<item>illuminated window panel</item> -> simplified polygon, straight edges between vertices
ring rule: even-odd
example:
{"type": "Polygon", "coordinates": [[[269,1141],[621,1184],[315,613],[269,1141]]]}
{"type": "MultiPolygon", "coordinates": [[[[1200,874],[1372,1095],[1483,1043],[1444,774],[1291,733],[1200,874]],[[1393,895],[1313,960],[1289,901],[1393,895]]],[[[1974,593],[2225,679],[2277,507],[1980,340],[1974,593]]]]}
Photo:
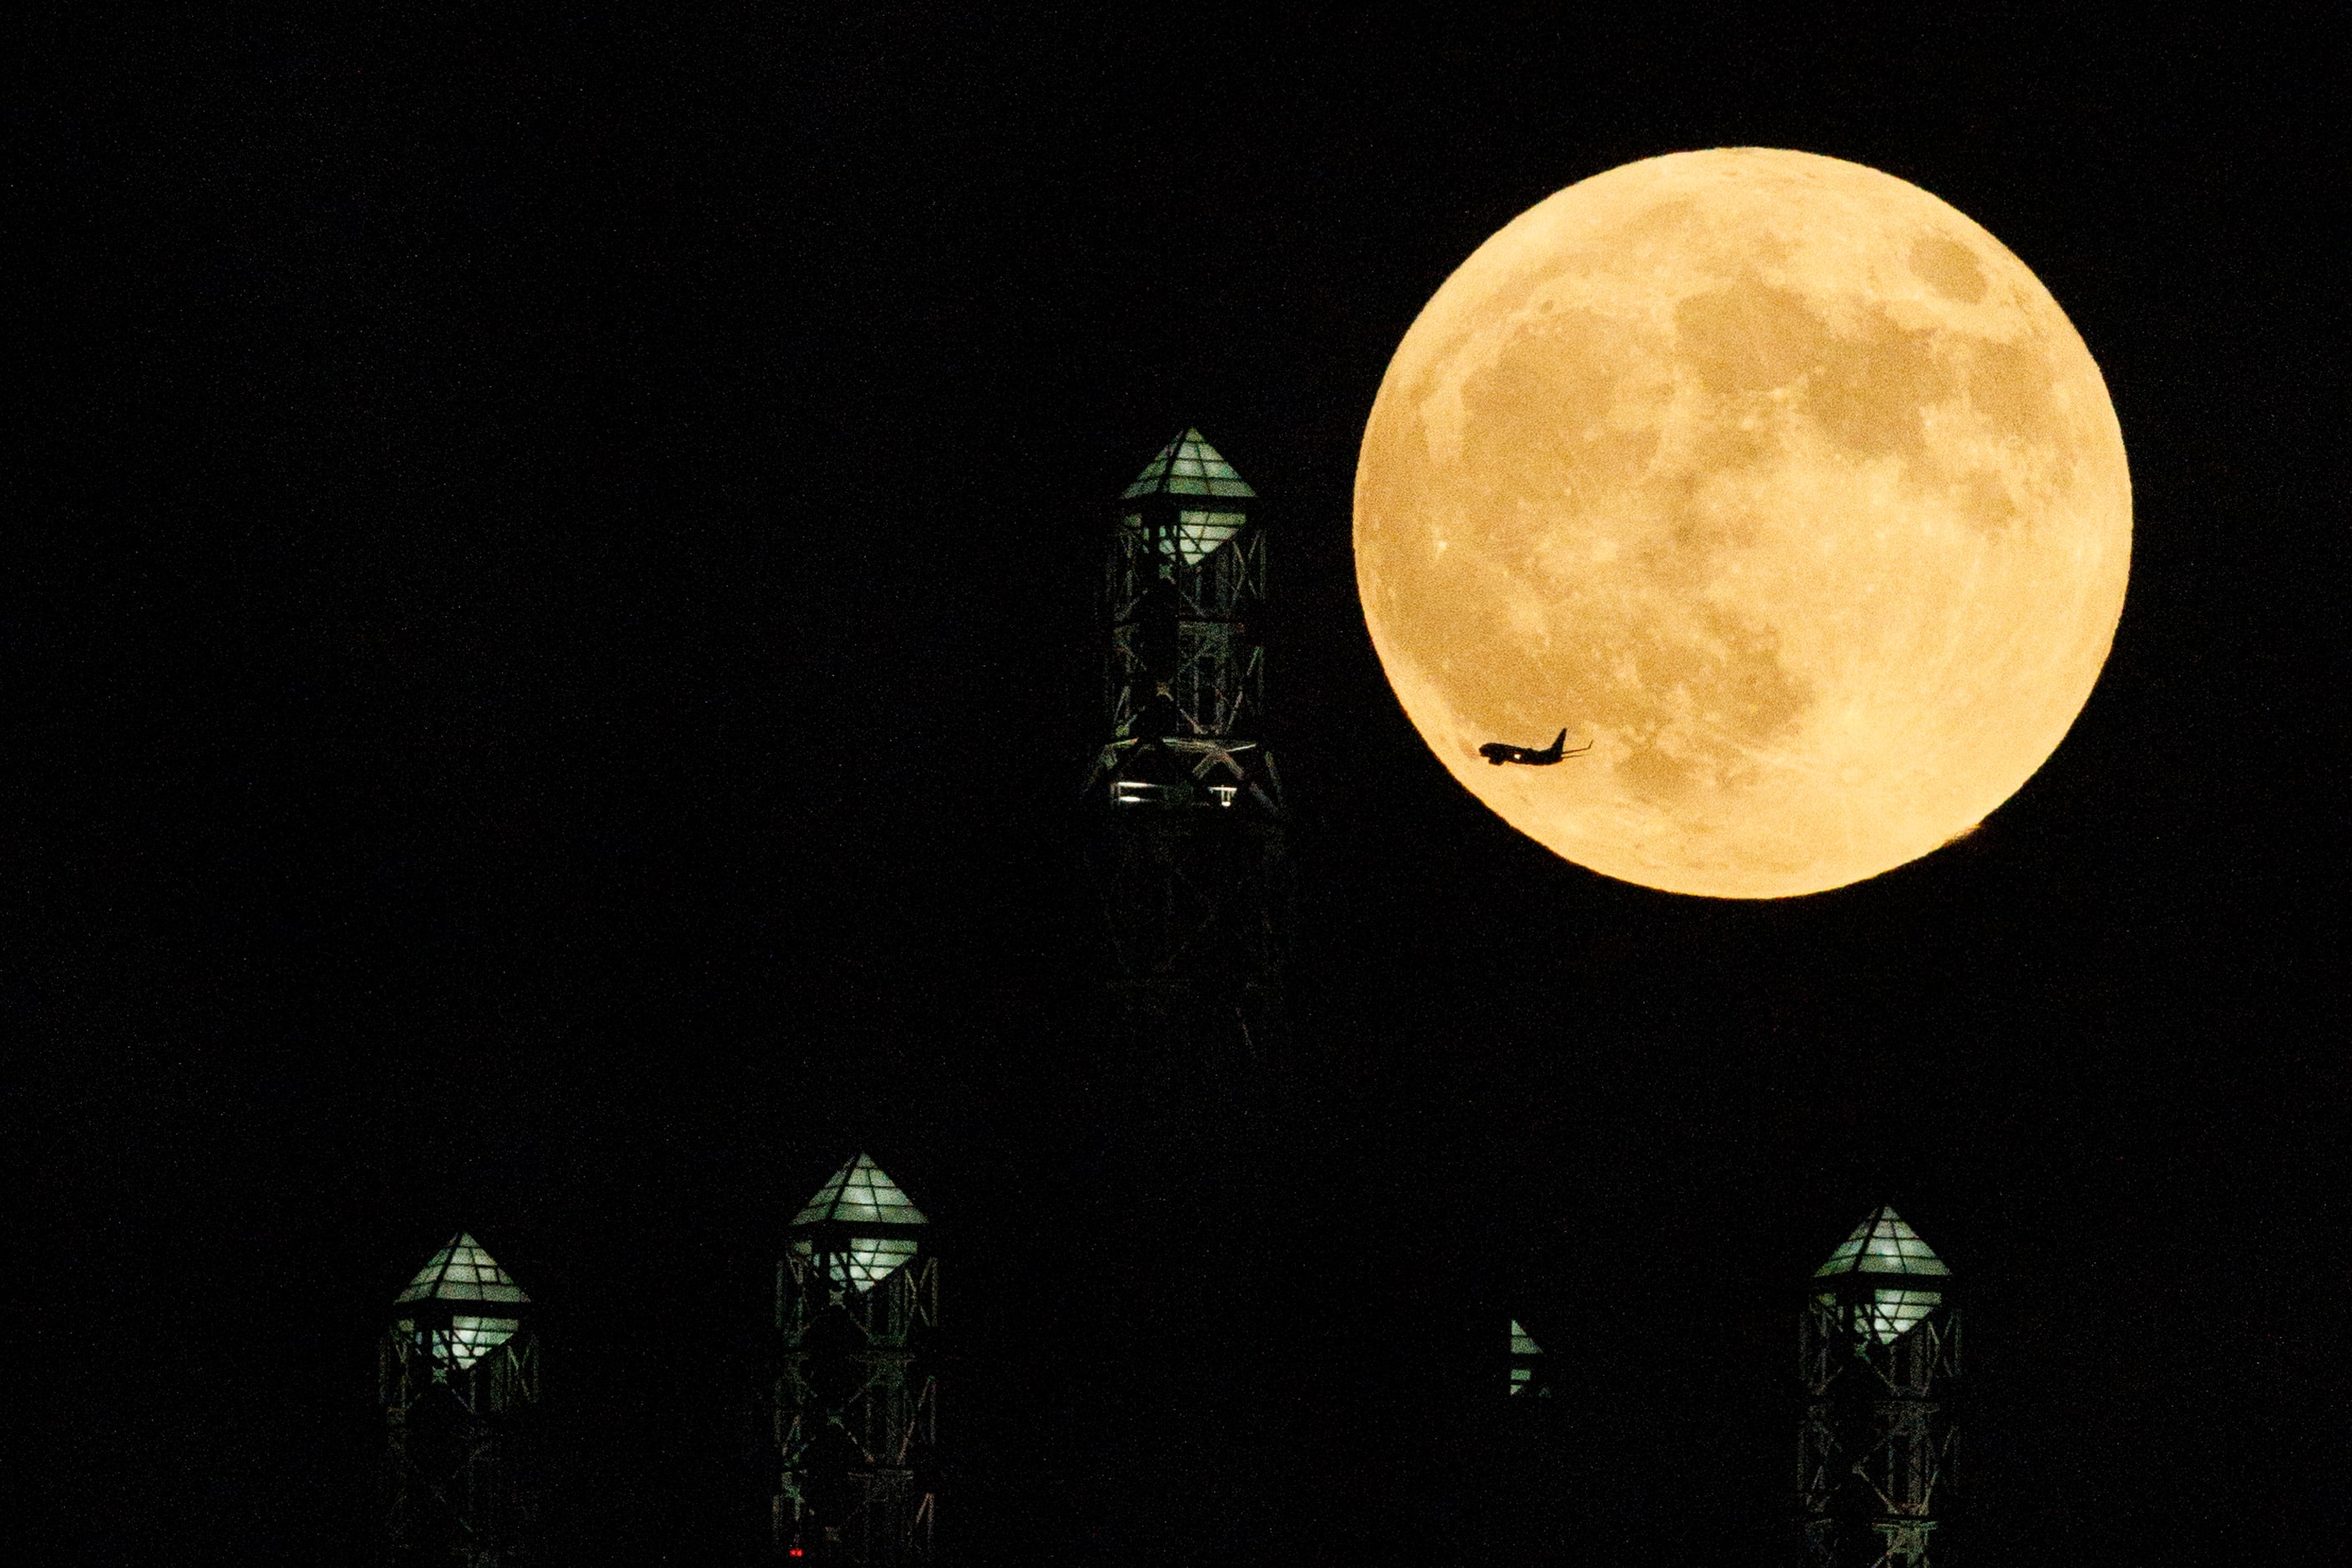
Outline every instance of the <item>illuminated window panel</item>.
{"type": "MultiPolygon", "coordinates": [[[[853,1237],[829,1259],[827,1273],[835,1283],[865,1291],[915,1258],[919,1244],[908,1238],[853,1237]]],[[[803,1258],[814,1257],[814,1246],[807,1238],[793,1242],[793,1252],[803,1258]]]]}
{"type": "Polygon", "coordinates": [[[1255,492],[1195,429],[1190,429],[1163,447],[1124,492],[1122,500],[1160,494],[1242,498],[1254,498],[1255,492]]]}
{"type": "MultiPolygon", "coordinates": [[[[834,1174],[793,1220],[793,1226],[820,1224],[926,1225],[929,1219],[866,1154],[859,1152],[834,1174]]],[[[909,1237],[852,1237],[834,1248],[826,1269],[835,1283],[864,1291],[882,1280],[916,1256],[919,1243],[909,1237]]],[[[814,1245],[806,1237],[793,1241],[794,1253],[805,1258],[814,1256],[814,1245]]]]}
{"type": "Polygon", "coordinates": [[[1187,564],[1196,563],[1234,535],[1245,520],[1244,514],[1235,511],[1179,510],[1176,544],[1179,552],[1187,564]]]}
{"type": "MultiPolygon", "coordinates": [[[[1179,510],[1176,527],[1160,536],[1158,549],[1162,557],[1179,559],[1188,565],[1197,564],[1237,532],[1246,519],[1245,514],[1236,510],[1179,510]]],[[[1139,531],[1144,525],[1140,514],[1128,514],[1123,521],[1129,528],[1139,531]]]]}
{"type": "Polygon", "coordinates": [[[1942,1303],[1941,1293],[1930,1290],[1879,1289],[1874,1291],[1870,1301],[1860,1306],[1859,1316],[1871,1333],[1882,1344],[1893,1342],[1926,1319],[1942,1303]]]}
{"type": "MultiPolygon", "coordinates": [[[[1882,1289],[1874,1290],[1868,1300],[1855,1303],[1854,1321],[1881,1344],[1892,1343],[1926,1319],[1942,1303],[1942,1294],[1937,1291],[1900,1289],[1882,1289]]],[[[1835,1294],[1823,1293],[1814,1298],[1822,1306],[1834,1311],[1839,1302],[1835,1294]]]]}
{"type": "Polygon", "coordinates": [[[471,1368],[488,1354],[512,1338],[520,1326],[518,1319],[453,1315],[449,1329],[430,1331],[430,1350],[436,1359],[446,1360],[461,1370],[471,1368]]]}
{"type": "Polygon", "coordinates": [[[1816,1278],[1852,1273],[1949,1276],[1950,1270],[1924,1241],[1890,1207],[1882,1205],[1867,1216],[1816,1272],[1816,1278]]]}
{"type": "MultiPolygon", "coordinates": [[[[1514,1358],[1528,1357],[1542,1353],[1540,1347],[1517,1320],[1509,1321],[1509,1352],[1514,1358]]],[[[1533,1368],[1526,1365],[1513,1365],[1509,1370],[1509,1394],[1516,1396],[1529,1387],[1533,1381],[1533,1368]]]]}
{"type": "Polygon", "coordinates": [[[531,1300],[469,1234],[462,1232],[438,1251],[395,1299],[395,1304],[428,1300],[523,1304],[531,1300]]]}
{"type": "Polygon", "coordinates": [[[927,1218],[866,1154],[860,1152],[835,1173],[794,1219],[793,1226],[828,1222],[860,1221],[914,1225],[928,1224],[927,1218]]]}

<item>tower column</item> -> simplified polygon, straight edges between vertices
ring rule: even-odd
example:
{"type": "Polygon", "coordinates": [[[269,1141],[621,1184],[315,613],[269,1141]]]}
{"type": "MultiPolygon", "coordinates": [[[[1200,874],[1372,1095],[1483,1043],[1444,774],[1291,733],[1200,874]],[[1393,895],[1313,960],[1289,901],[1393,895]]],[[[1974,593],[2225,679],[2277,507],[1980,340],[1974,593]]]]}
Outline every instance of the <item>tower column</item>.
{"type": "Polygon", "coordinates": [[[1799,1436],[1799,1498],[1806,1563],[1817,1568],[1948,1568],[1956,1561],[1948,1531],[1957,1436],[1952,1399],[1961,1368],[1961,1322],[1950,1269],[1891,1208],[1882,1206],[1869,1214],[1813,1276],[1800,1321],[1800,1373],[1805,1399],[1799,1436]]]}
{"type": "Polygon", "coordinates": [[[868,1156],[859,1153],[845,1163],[793,1219],[775,1281],[776,1355],[769,1398],[775,1488],[771,1503],[774,1553],[780,1562],[877,1568],[912,1568],[935,1561],[938,1385],[929,1351],[939,1320],[939,1265],[927,1247],[929,1220],[868,1156]]]}
{"type": "Polygon", "coordinates": [[[529,1562],[534,1556],[539,1487],[530,1438],[540,1392],[539,1339],[530,1325],[530,1298],[469,1234],[461,1232],[432,1258],[394,1300],[394,1319],[379,1343],[379,1396],[386,1419],[384,1552],[389,1564],[502,1568],[529,1562]]]}
{"type": "Polygon", "coordinates": [[[1281,1030],[1291,895],[1282,781],[1265,731],[1266,671],[1261,624],[1267,589],[1267,549],[1255,491],[1197,431],[1189,429],[1163,447],[1122,495],[1107,539],[1106,738],[1086,787],[1094,889],[1100,902],[1104,979],[1130,1044],[1188,1047],[1166,1058],[1206,1062],[1212,1070],[1249,1070],[1281,1030]]]}

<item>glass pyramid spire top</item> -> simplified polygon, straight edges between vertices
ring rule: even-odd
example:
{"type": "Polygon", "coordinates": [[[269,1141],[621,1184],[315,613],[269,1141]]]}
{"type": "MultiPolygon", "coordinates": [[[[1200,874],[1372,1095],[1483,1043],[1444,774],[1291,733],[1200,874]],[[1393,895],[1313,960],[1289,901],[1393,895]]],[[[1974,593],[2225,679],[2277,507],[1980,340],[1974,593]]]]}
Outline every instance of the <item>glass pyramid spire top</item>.
{"type": "Polygon", "coordinates": [[[1161,449],[1121,495],[1124,500],[1157,495],[1254,498],[1255,492],[1195,428],[1189,428],[1161,449]]]}
{"type": "Polygon", "coordinates": [[[1529,1357],[1542,1353],[1540,1347],[1517,1320],[1511,1320],[1509,1325],[1510,1353],[1515,1363],[1509,1368],[1509,1394],[1517,1396],[1531,1385],[1534,1374],[1533,1366],[1520,1363],[1519,1358],[1529,1357]]]}
{"type": "Polygon", "coordinates": [[[862,1151],[835,1173],[792,1222],[794,1226],[829,1222],[860,1222],[901,1225],[921,1225],[929,1222],[898,1185],[862,1151]]]}
{"type": "MultiPolygon", "coordinates": [[[[1870,1213],[1815,1273],[1815,1279],[1908,1277],[1922,1279],[1950,1277],[1951,1270],[1890,1206],[1882,1205],[1870,1213]]],[[[1943,1293],[1933,1289],[1881,1287],[1856,1301],[1857,1322],[1883,1345],[1900,1338],[1941,1305],[1943,1293]]],[[[1834,1295],[1823,1295],[1823,1302],[1834,1302],[1834,1295]]]]}
{"type": "Polygon", "coordinates": [[[1881,1205],[1865,1217],[1816,1272],[1816,1278],[1853,1273],[1950,1276],[1950,1269],[1890,1206],[1881,1205]]]}
{"type": "MultiPolygon", "coordinates": [[[[895,1183],[861,1151],[835,1173],[793,1220],[793,1226],[835,1224],[899,1226],[927,1225],[929,1220],[895,1183]]],[[[913,1237],[902,1236],[879,1237],[853,1235],[845,1245],[830,1249],[829,1273],[835,1283],[865,1291],[915,1258],[919,1246],[913,1237]]],[[[803,1257],[814,1256],[815,1247],[808,1237],[795,1239],[793,1250],[803,1257]]]]}
{"type": "Polygon", "coordinates": [[[528,1303],[530,1299],[469,1234],[461,1232],[435,1254],[395,1299],[395,1305],[421,1300],[513,1303],[528,1303]]]}
{"type": "MultiPolygon", "coordinates": [[[[461,1232],[435,1254],[395,1299],[395,1305],[436,1301],[480,1307],[504,1306],[510,1311],[531,1300],[469,1234],[461,1232]]],[[[433,1326],[418,1331],[432,1355],[464,1371],[515,1336],[521,1325],[518,1316],[452,1312],[446,1327],[433,1326]]],[[[400,1327],[409,1332],[411,1322],[404,1319],[400,1327]]]]}

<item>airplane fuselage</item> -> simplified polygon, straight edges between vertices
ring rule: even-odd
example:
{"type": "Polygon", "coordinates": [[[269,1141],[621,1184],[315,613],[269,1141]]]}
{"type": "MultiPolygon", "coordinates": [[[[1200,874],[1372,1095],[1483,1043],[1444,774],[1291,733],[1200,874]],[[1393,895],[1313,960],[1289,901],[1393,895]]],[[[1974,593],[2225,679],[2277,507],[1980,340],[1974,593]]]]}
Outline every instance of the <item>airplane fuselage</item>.
{"type": "Polygon", "coordinates": [[[1565,728],[1548,748],[1528,748],[1502,742],[1490,742],[1479,746],[1479,754],[1491,765],[1499,766],[1509,763],[1531,766],[1546,766],[1557,763],[1568,756],[1579,755],[1591,749],[1591,742],[1573,752],[1564,750],[1566,732],[1565,728]]]}

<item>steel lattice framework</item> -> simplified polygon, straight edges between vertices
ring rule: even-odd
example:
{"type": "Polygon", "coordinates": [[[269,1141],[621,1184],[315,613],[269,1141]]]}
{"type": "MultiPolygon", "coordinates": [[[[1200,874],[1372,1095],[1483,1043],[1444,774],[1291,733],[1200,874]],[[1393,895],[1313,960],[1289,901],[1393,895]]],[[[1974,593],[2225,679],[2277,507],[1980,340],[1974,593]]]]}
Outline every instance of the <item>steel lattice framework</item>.
{"type": "Polygon", "coordinates": [[[1801,1320],[1800,1357],[1805,1404],[1799,1441],[1799,1489],[1806,1563],[1812,1568],[1950,1568],[1958,1560],[1949,1527],[1958,1432],[1952,1401],[1961,1369],[1961,1320],[1948,1268],[1890,1208],[1870,1215],[1812,1280],[1801,1320]]]}
{"type": "Polygon", "coordinates": [[[769,1401],[776,1486],[772,1500],[773,1549],[782,1561],[875,1568],[913,1568],[936,1562],[939,1387],[930,1342],[939,1324],[940,1266],[925,1246],[927,1220],[862,1152],[842,1167],[791,1226],[792,1247],[775,1268],[776,1353],[769,1401]]]}
{"type": "Polygon", "coordinates": [[[540,1341],[527,1321],[530,1300],[468,1235],[460,1234],[428,1263],[394,1303],[398,1315],[379,1342],[379,1398],[386,1417],[384,1557],[392,1564],[503,1568],[533,1561],[540,1490],[533,1422],[540,1397],[540,1341]]]}
{"type": "Polygon", "coordinates": [[[1187,430],[1160,451],[1123,495],[1108,535],[1106,590],[1109,638],[1104,703],[1109,731],[1087,782],[1094,881],[1102,903],[1109,984],[1135,1034],[1160,1032],[1194,1047],[1223,1035],[1251,1061],[1281,1026],[1291,891],[1281,777],[1265,739],[1265,653],[1259,636],[1268,587],[1266,542],[1254,491],[1196,430],[1187,430]]]}

